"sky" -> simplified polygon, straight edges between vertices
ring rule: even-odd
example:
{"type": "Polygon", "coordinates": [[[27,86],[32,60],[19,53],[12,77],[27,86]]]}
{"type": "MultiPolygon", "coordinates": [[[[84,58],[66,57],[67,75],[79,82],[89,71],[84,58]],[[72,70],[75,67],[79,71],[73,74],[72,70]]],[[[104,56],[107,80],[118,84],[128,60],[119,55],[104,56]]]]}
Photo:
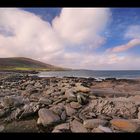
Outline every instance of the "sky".
{"type": "Polygon", "coordinates": [[[66,67],[76,69],[106,70],[140,70],[140,8],[0,8],[0,57],[26,57],[38,60],[47,63],[63,67],[66,67]]]}

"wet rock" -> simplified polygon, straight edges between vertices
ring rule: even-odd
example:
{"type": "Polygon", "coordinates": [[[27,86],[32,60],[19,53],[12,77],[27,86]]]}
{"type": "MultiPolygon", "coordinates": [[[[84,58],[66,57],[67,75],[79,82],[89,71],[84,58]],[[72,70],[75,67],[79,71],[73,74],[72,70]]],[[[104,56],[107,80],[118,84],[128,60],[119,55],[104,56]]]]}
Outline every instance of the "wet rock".
{"type": "Polygon", "coordinates": [[[78,109],[82,107],[78,102],[70,102],[70,106],[75,109],[78,109]]]}
{"type": "Polygon", "coordinates": [[[137,130],[138,126],[137,124],[129,120],[123,119],[114,119],[110,121],[110,122],[113,128],[114,127],[116,129],[126,132],[135,132],[137,130]]]}
{"type": "Polygon", "coordinates": [[[74,115],[77,111],[75,109],[71,108],[69,104],[65,106],[67,116],[71,116],[74,115]]]}
{"type": "Polygon", "coordinates": [[[89,120],[84,120],[83,124],[85,128],[95,128],[99,126],[100,125],[101,125],[105,126],[108,122],[109,121],[98,119],[87,119],[89,120]]]}
{"type": "Polygon", "coordinates": [[[44,108],[43,108],[39,110],[38,113],[40,120],[43,126],[46,127],[49,125],[50,125],[60,122],[60,117],[54,113],[54,112],[44,108]]]}
{"type": "Polygon", "coordinates": [[[73,120],[70,124],[71,127],[71,131],[74,132],[79,133],[83,133],[88,132],[86,128],[84,127],[82,123],[76,120],[73,120]]]}
{"type": "Polygon", "coordinates": [[[48,105],[52,104],[52,100],[42,97],[39,99],[39,103],[42,104],[48,105]]]}

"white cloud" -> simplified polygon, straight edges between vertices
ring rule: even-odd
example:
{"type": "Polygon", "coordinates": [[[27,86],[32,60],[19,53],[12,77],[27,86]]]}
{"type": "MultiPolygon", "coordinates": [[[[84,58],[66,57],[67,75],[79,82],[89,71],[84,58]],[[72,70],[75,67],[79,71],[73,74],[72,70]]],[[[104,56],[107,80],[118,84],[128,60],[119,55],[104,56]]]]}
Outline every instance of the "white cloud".
{"type": "MultiPolygon", "coordinates": [[[[21,56],[28,57],[36,59],[43,61],[47,63],[65,66],[65,63],[71,67],[79,68],[78,64],[82,64],[80,65],[83,66],[82,61],[84,62],[88,61],[84,53],[79,51],[79,54],[75,53],[75,55],[66,51],[67,46],[74,47],[85,46],[85,48],[96,48],[101,46],[105,42],[105,38],[100,35],[100,33],[105,27],[109,20],[111,13],[108,8],[66,8],[62,9],[60,16],[55,18],[52,22],[52,27],[48,22],[43,20],[38,16],[34,14],[20,9],[14,8],[1,8],[0,11],[0,57],[6,57],[21,56]]],[[[93,61],[94,55],[93,57],[91,53],[89,56],[91,56],[93,61]]]]}
{"type": "Polygon", "coordinates": [[[128,43],[113,47],[113,48],[107,50],[107,52],[113,52],[117,53],[127,51],[129,49],[137,46],[140,45],[140,25],[132,25],[128,27],[124,35],[124,38],[127,39],[131,39],[128,43]]]}
{"type": "Polygon", "coordinates": [[[104,43],[104,38],[98,34],[100,34],[100,33],[104,28],[108,22],[111,15],[111,13],[109,9],[107,8],[63,8],[61,13],[59,17],[56,17],[53,21],[53,27],[58,34],[68,43],[71,43],[75,45],[78,44],[85,44],[85,46],[90,45],[90,47],[92,43],[92,47],[97,47],[104,43]]]}
{"type": "Polygon", "coordinates": [[[12,56],[23,56],[30,57],[34,58],[42,56],[46,54],[53,53],[53,52],[61,50],[62,46],[61,40],[60,40],[58,36],[55,35],[55,33],[48,22],[43,21],[42,19],[35,15],[25,11],[18,9],[5,9],[1,8],[0,11],[0,27],[6,30],[8,30],[8,32],[13,32],[14,35],[8,37],[2,34],[0,34],[0,48],[6,52],[7,50],[7,54],[5,54],[5,57],[10,55],[13,54],[12,56]]]}
{"type": "Polygon", "coordinates": [[[140,45],[140,39],[133,39],[131,40],[126,44],[118,46],[112,48],[107,50],[107,51],[116,52],[116,53],[125,51],[136,46],[140,45]]]}

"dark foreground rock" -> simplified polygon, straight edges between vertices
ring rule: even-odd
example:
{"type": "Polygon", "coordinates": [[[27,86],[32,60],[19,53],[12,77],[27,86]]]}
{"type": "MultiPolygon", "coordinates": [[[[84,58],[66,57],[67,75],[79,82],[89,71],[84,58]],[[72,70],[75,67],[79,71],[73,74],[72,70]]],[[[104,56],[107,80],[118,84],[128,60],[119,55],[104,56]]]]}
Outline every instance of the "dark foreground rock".
{"type": "Polygon", "coordinates": [[[11,74],[7,73],[0,77],[0,132],[25,132],[66,133],[80,133],[78,132],[87,133],[89,132],[94,133],[101,132],[99,133],[131,132],[140,132],[140,81],[138,80],[117,79],[113,78],[109,78],[101,81],[97,81],[93,78],[81,78],[71,77],[57,78],[53,77],[49,78],[40,78],[36,76],[30,76],[27,74],[15,74],[17,73],[11,74]]]}

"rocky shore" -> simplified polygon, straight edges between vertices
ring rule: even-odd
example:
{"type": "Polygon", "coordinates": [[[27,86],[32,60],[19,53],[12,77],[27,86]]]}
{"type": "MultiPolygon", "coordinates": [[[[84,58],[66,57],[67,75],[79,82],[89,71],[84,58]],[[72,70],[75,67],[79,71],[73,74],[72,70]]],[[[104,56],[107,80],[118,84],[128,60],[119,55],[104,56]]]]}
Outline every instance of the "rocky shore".
{"type": "Polygon", "coordinates": [[[102,81],[98,81],[93,78],[81,78],[71,77],[57,78],[53,77],[49,78],[40,78],[36,76],[29,76],[27,73],[21,74],[0,73],[0,132],[33,132],[58,133],[62,133],[66,132],[71,133],[81,132],[82,133],[95,133],[100,132],[105,133],[128,132],[140,132],[140,81],[138,80],[117,79],[113,78],[108,78],[102,81]]]}

